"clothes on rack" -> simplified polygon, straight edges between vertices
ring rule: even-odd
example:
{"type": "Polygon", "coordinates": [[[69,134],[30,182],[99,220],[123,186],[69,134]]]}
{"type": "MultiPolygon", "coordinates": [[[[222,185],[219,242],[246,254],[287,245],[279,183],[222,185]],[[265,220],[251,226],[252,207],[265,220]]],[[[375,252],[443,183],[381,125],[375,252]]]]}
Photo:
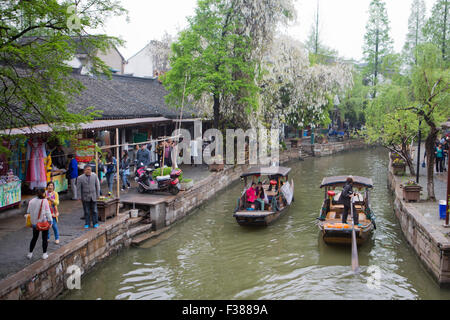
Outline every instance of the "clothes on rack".
{"type": "Polygon", "coordinates": [[[32,190],[36,188],[45,188],[47,183],[47,177],[45,163],[44,159],[47,157],[45,146],[45,143],[40,139],[30,139],[27,144],[27,155],[26,159],[28,164],[27,171],[26,180],[29,184],[30,189],[32,190]]]}

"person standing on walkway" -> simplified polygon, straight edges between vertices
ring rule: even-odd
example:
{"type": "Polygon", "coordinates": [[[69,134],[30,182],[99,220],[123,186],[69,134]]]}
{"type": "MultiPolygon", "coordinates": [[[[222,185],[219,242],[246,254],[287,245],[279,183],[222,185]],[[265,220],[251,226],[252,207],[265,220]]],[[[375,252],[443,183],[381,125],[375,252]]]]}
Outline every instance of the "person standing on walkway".
{"type": "Polygon", "coordinates": [[[442,147],[444,154],[443,152],[444,157],[443,164],[443,169],[445,172],[448,168],[449,150],[449,137],[445,137],[444,144],[443,142],[442,147]]]}
{"type": "Polygon", "coordinates": [[[78,175],[78,163],[73,154],[68,154],[69,164],[67,174],[68,180],[69,178],[72,194],[72,200],[76,200],[78,199],[76,182],[78,175]]]}
{"type": "Polygon", "coordinates": [[[42,232],[42,241],[43,253],[42,258],[47,260],[48,256],[47,252],[48,242],[48,234],[49,230],[39,230],[37,226],[38,223],[42,223],[46,221],[50,224],[51,228],[52,221],[52,217],[49,204],[45,196],[45,191],[42,187],[37,190],[37,198],[33,198],[28,205],[27,212],[30,216],[31,223],[33,232],[33,236],[29,248],[29,252],[27,255],[28,259],[32,259],[33,251],[39,236],[39,233],[42,232]]]}
{"type": "Polygon", "coordinates": [[[353,179],[350,175],[346,180],[346,182],[339,198],[339,203],[342,203],[344,206],[344,211],[342,217],[342,223],[347,224],[347,218],[350,210],[350,206],[353,206],[353,219],[354,225],[359,225],[359,219],[358,214],[355,209],[352,202],[353,192],[353,179]]]}
{"type": "Polygon", "coordinates": [[[441,173],[443,172],[443,168],[444,152],[442,146],[443,145],[439,143],[439,144],[436,148],[435,152],[436,164],[436,171],[437,173],[441,173]]]}
{"type": "Polygon", "coordinates": [[[122,180],[122,191],[124,191],[127,187],[130,188],[130,182],[128,181],[130,162],[130,160],[128,156],[128,151],[124,150],[122,156],[122,158],[120,164],[120,173],[122,180]]]}
{"type": "Polygon", "coordinates": [[[172,140],[169,139],[166,143],[165,141],[164,152],[164,163],[167,167],[171,167],[172,165],[171,155],[172,151],[172,140]]]}
{"type": "Polygon", "coordinates": [[[105,164],[107,167],[106,177],[107,181],[109,195],[113,194],[112,193],[114,181],[114,176],[117,171],[117,163],[116,158],[112,155],[111,151],[108,151],[106,158],[106,162],[105,164]]]}
{"type": "Polygon", "coordinates": [[[137,153],[136,157],[138,168],[141,162],[144,166],[148,166],[150,163],[150,153],[144,144],[140,146],[140,148],[137,153]]]}
{"type": "Polygon", "coordinates": [[[79,198],[82,202],[85,216],[85,229],[89,228],[91,219],[92,216],[92,223],[94,228],[98,228],[98,221],[97,200],[100,195],[100,184],[97,175],[94,173],[92,173],[92,169],[90,165],[85,165],[84,170],[84,174],[77,178],[77,185],[79,198]]]}
{"type": "MultiPolygon", "coordinates": [[[[52,228],[54,232],[55,239],[55,243],[59,245],[59,238],[58,221],[59,213],[58,209],[59,201],[59,196],[57,192],[56,193],[54,183],[55,182],[51,181],[47,183],[46,198],[49,204],[52,217],[52,228]]],[[[50,240],[50,231],[49,229],[48,236],[48,240],[50,240]]]]}

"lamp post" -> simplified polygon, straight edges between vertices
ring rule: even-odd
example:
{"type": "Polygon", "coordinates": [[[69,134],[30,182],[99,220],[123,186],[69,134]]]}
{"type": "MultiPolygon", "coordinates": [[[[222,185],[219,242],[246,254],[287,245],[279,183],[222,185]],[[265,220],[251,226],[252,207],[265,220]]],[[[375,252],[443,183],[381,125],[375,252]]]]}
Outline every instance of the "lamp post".
{"type": "Polygon", "coordinates": [[[420,163],[420,158],[421,140],[421,124],[422,120],[420,118],[419,123],[418,141],[418,147],[417,160],[416,181],[417,185],[419,183],[419,179],[420,163]]]}

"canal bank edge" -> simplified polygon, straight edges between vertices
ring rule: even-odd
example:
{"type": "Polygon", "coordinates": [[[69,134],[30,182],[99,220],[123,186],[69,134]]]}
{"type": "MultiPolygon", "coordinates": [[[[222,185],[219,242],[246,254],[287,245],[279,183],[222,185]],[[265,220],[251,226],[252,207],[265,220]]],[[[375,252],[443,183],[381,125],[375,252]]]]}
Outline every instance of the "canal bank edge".
{"type": "Polygon", "coordinates": [[[413,205],[403,200],[403,193],[400,187],[401,179],[393,174],[392,160],[390,159],[388,177],[388,187],[395,197],[394,204],[394,212],[400,224],[402,232],[408,243],[414,250],[425,267],[441,287],[450,287],[450,239],[445,237],[443,233],[436,230],[413,205]]]}
{"type": "MultiPolygon", "coordinates": [[[[67,289],[67,283],[72,281],[73,273],[67,271],[72,266],[77,266],[81,272],[81,277],[85,276],[92,268],[111,255],[130,245],[132,241],[132,235],[130,231],[135,223],[127,212],[120,214],[117,218],[109,220],[98,228],[90,231],[68,244],[49,254],[49,258],[45,260],[39,260],[10,276],[0,281],[0,300],[13,300],[54,299],[67,289]]],[[[172,227],[175,223],[180,221],[196,208],[239,178],[241,174],[248,166],[237,166],[233,167],[226,167],[223,171],[214,173],[197,183],[190,189],[174,199],[159,205],[160,207],[150,212],[155,231],[154,235],[158,236],[172,227]]],[[[363,139],[356,139],[347,141],[314,146],[315,157],[330,155],[335,153],[367,147],[363,139]]],[[[307,158],[312,155],[307,152],[300,152],[300,148],[294,148],[280,152],[280,163],[284,163],[301,158],[307,158]]]]}

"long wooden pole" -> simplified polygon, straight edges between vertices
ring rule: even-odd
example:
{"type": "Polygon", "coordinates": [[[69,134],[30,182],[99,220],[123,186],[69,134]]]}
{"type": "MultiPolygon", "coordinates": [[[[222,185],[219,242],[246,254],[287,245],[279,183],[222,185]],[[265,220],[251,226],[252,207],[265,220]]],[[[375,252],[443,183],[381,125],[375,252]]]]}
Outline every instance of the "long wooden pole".
{"type": "Polygon", "coordinates": [[[95,143],[95,160],[96,170],[95,172],[98,178],[99,179],[100,179],[100,175],[98,171],[98,150],[97,152],[98,145],[99,144],[95,143]]]}
{"type": "MultiPolygon", "coordinates": [[[[119,166],[119,162],[120,156],[119,151],[120,153],[119,144],[119,130],[117,127],[116,129],[116,170],[117,192],[117,198],[120,199],[120,183],[119,166]]],[[[118,215],[119,211],[119,201],[117,201],[116,212],[116,216],[118,215]]]]}
{"type": "Polygon", "coordinates": [[[357,247],[356,234],[353,215],[354,215],[353,208],[353,196],[351,199],[351,210],[352,230],[352,246],[351,261],[352,271],[356,273],[359,271],[359,265],[357,247]]]}

